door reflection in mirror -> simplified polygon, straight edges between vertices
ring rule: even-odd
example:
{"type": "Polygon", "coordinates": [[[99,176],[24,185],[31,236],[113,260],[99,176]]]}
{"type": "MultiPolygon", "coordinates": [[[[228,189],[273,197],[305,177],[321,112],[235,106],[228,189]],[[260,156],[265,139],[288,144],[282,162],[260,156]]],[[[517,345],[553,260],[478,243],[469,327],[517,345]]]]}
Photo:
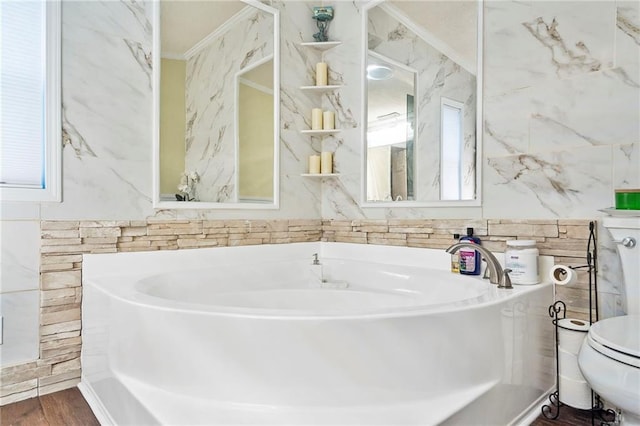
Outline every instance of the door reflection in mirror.
{"type": "Polygon", "coordinates": [[[415,109],[415,87],[416,71],[374,52],[369,52],[367,69],[368,91],[367,114],[368,119],[367,130],[367,201],[397,201],[414,199],[413,175],[414,167],[415,109]]]}

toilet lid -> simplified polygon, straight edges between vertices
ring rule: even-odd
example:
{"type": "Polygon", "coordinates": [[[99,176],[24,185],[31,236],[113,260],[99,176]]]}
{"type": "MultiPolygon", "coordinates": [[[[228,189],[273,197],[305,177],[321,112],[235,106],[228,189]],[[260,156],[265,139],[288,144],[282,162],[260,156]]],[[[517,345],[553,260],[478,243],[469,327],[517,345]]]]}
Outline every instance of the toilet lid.
{"type": "Polygon", "coordinates": [[[617,360],[640,368],[640,315],[629,315],[605,319],[597,322],[591,326],[588,335],[589,344],[595,349],[605,355],[617,360]]]}

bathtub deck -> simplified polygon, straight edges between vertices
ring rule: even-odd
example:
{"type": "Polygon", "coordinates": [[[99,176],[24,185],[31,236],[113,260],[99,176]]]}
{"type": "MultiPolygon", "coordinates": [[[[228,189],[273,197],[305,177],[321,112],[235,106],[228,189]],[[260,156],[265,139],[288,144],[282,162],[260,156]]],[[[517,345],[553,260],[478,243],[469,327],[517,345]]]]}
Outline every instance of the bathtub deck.
{"type": "MultiPolygon", "coordinates": [[[[0,424],[4,425],[55,426],[61,425],[80,426],[99,426],[98,422],[77,388],[73,388],[51,394],[10,404],[0,408],[0,424]]],[[[586,426],[592,424],[589,411],[579,410],[564,406],[560,416],[557,420],[548,420],[541,416],[533,422],[531,426],[586,426]]]]}

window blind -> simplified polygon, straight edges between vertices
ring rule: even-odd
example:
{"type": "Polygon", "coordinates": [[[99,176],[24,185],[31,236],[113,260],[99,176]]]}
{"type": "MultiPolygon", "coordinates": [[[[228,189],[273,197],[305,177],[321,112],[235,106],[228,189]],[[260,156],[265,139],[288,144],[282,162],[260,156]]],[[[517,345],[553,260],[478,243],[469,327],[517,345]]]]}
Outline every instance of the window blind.
{"type": "Polygon", "coordinates": [[[39,1],[0,1],[0,183],[9,186],[22,186],[44,188],[45,131],[46,47],[44,34],[46,21],[45,2],[39,1]]]}

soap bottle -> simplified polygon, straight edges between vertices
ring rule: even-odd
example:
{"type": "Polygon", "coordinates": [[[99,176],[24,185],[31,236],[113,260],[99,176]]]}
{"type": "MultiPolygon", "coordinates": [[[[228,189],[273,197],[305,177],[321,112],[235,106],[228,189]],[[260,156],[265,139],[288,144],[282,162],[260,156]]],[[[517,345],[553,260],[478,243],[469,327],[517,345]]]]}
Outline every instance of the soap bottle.
{"type": "MultiPolygon", "coordinates": [[[[458,273],[460,272],[459,265],[460,267],[459,260],[459,254],[460,253],[456,252],[452,254],[451,255],[451,272],[454,273],[458,273]]],[[[460,234],[456,233],[453,236],[455,241],[459,241],[460,237],[460,234]]]]}
{"type": "MultiPolygon", "coordinates": [[[[459,251],[460,255],[459,266],[461,274],[472,275],[479,275],[481,272],[481,262],[480,255],[478,251],[465,248],[461,248],[459,251]]],[[[467,235],[461,238],[460,237],[460,242],[467,242],[479,245],[481,242],[479,238],[473,235],[473,228],[467,228],[467,235]]]]}

